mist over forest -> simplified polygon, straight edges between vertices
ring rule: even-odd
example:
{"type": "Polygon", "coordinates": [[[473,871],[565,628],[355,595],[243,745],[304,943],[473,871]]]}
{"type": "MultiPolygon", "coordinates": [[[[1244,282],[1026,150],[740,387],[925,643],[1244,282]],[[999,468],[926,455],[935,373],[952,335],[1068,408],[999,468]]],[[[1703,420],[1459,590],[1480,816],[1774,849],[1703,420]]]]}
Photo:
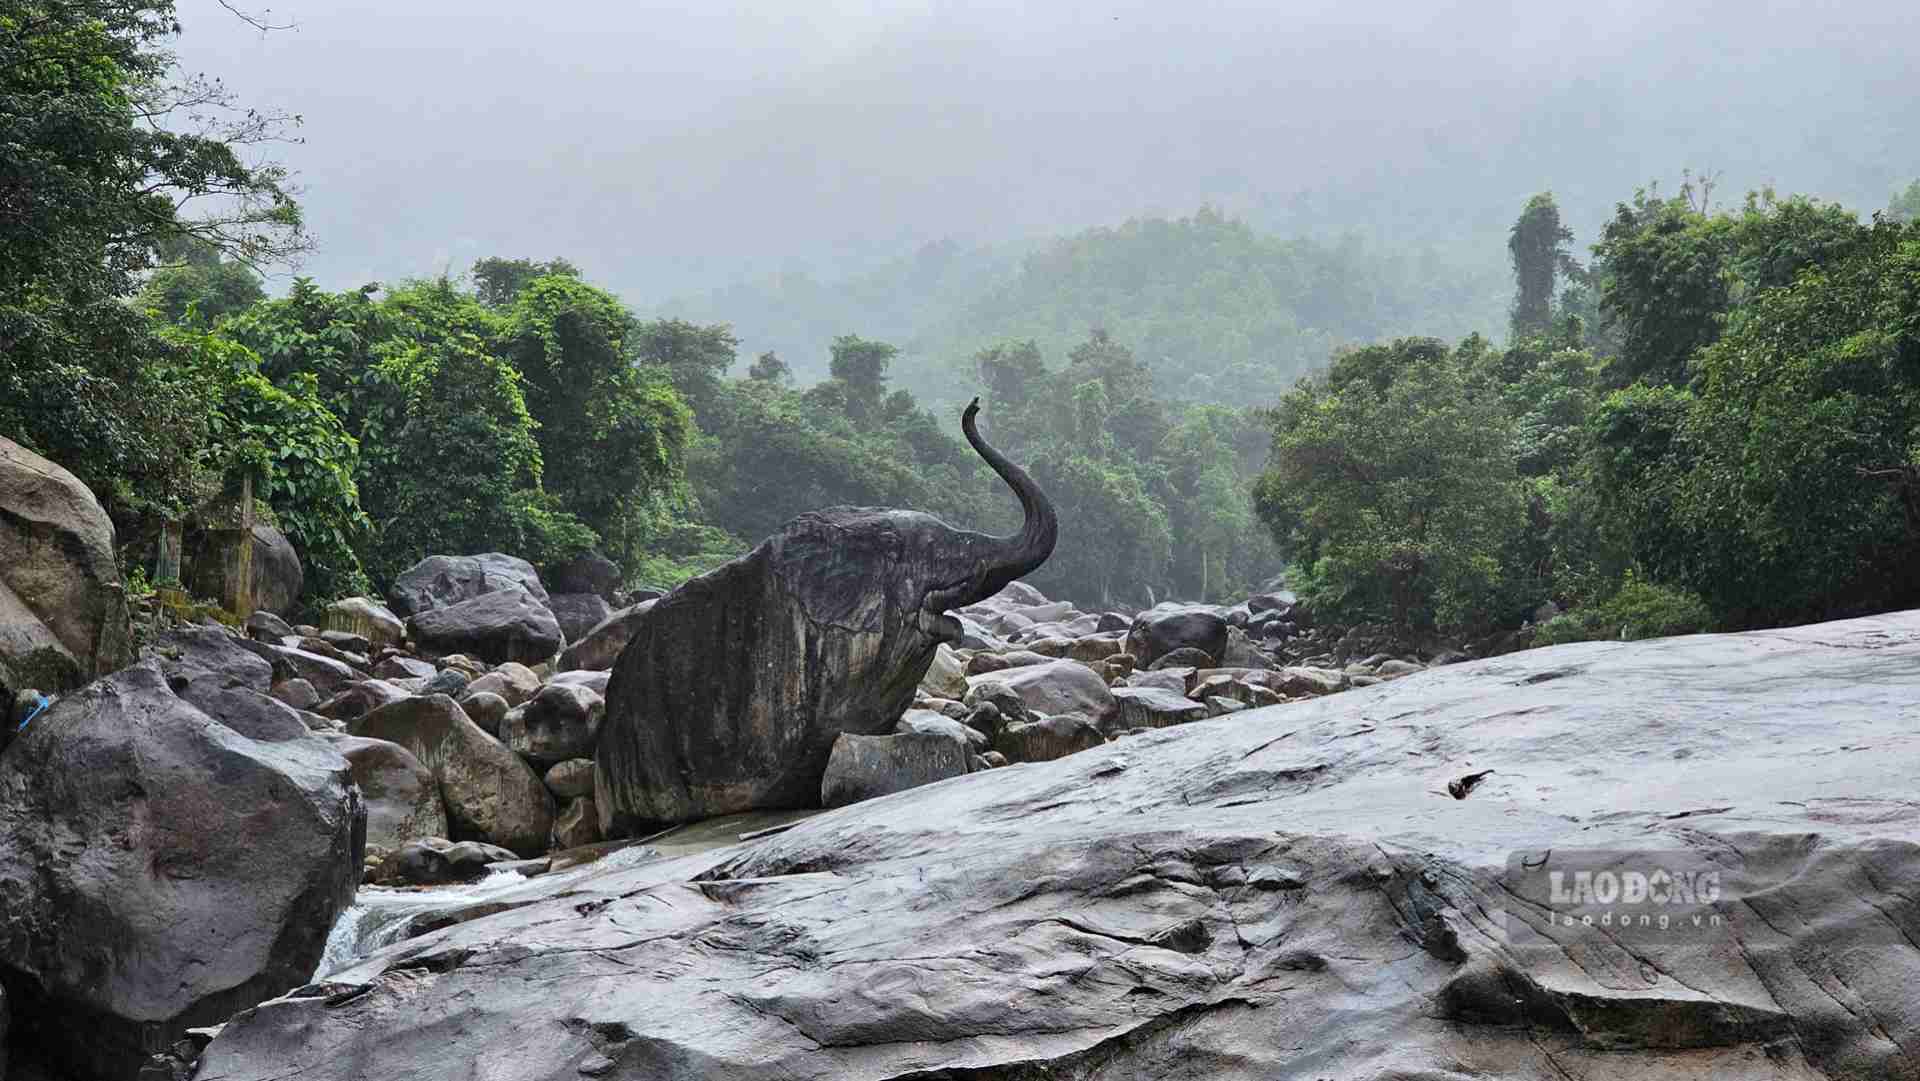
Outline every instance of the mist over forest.
{"type": "MultiPolygon", "coordinates": [[[[250,104],[301,114],[303,144],[280,153],[297,175],[317,247],[301,271],[330,289],[466,267],[487,255],[564,256],[641,312],[729,321],[748,356],[773,347],[805,373],[824,374],[827,338],[795,331],[863,332],[915,347],[990,283],[1016,276],[1024,256],[1087,229],[1214,208],[1268,237],[1351,246],[1396,276],[1473,285],[1436,306],[1451,323],[1496,332],[1504,314],[1504,231],[1527,196],[1551,189],[1583,246],[1618,202],[1654,179],[1676,186],[1682,168],[1718,173],[1727,198],[1767,185],[1875,210],[1912,177],[1920,124],[1910,9],[1896,0],[1848,4],[1843,17],[1797,3],[1244,3],[869,3],[680,5],[579,3],[554,11],[497,3],[296,3],[274,12],[298,29],[261,35],[208,0],[189,0],[177,45],[184,67],[218,74],[250,104]],[[929,244],[961,265],[928,281],[900,282],[929,244]]],[[[1414,328],[1382,322],[1361,340],[1414,328]]]]}

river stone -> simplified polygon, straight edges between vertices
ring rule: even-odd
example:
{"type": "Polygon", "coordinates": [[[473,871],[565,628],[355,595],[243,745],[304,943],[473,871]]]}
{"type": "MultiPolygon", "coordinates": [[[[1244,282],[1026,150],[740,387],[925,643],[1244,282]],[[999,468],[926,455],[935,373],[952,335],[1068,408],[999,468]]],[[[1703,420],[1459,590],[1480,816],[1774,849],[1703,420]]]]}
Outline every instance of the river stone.
{"type": "Polygon", "coordinates": [[[599,826],[598,811],[591,796],[576,796],[568,800],[556,817],[553,829],[552,847],[556,852],[598,843],[602,838],[599,826]]]}
{"type": "Polygon", "coordinates": [[[566,640],[571,643],[582,638],[611,615],[613,610],[601,596],[589,593],[555,593],[550,598],[549,607],[553,612],[566,640]]]}
{"type": "Polygon", "coordinates": [[[51,693],[67,690],[127,663],[132,653],[125,598],[114,555],[116,542],[113,525],[89,489],[64,468],[0,436],[0,699],[29,686],[51,693]]]}
{"type": "Polygon", "coordinates": [[[826,807],[837,807],[895,793],[968,773],[970,755],[965,744],[944,734],[914,731],[870,736],[842,732],[833,745],[821,783],[820,803],[826,807]]]}
{"type": "Polygon", "coordinates": [[[349,762],[367,808],[367,846],[390,851],[413,839],[445,836],[449,829],[437,782],[430,771],[408,749],[387,740],[342,735],[329,738],[329,744],[349,762]]]}
{"type": "Polygon", "coordinates": [[[967,688],[965,667],[950,647],[943,642],[936,649],[934,658],[920,684],[920,689],[936,698],[958,699],[963,697],[967,688]]]}
{"type": "Polygon", "coordinates": [[[315,707],[314,712],[326,717],[351,724],[376,709],[411,697],[407,691],[389,682],[375,679],[357,680],[315,707]]]}
{"type": "Polygon", "coordinates": [[[436,609],[454,606],[492,592],[517,589],[529,594],[543,607],[548,599],[548,593],[532,565],[523,559],[499,553],[487,553],[473,556],[429,556],[400,574],[387,594],[391,610],[405,620],[436,609]]]}
{"type": "Polygon", "coordinates": [[[358,879],[367,817],[347,761],[316,737],[268,743],[245,737],[173,694],[157,663],[150,660],[63,696],[0,756],[0,962],[15,1013],[43,1046],[78,1076],[132,1077],[149,1036],[170,1044],[190,1027],[211,1024],[308,981],[336,915],[351,902],[358,879]]]}
{"type": "Polygon", "coordinates": [[[1103,678],[1086,665],[1070,660],[1055,660],[1040,664],[1023,666],[969,678],[970,688],[984,682],[1003,684],[1019,697],[1029,712],[1041,715],[1080,713],[1097,724],[1109,723],[1118,713],[1118,704],[1103,678]]]}
{"type": "Polygon", "coordinates": [[[642,601],[612,614],[563,651],[559,666],[564,671],[576,670],[609,671],[632,637],[639,623],[654,606],[658,598],[642,601]]]}
{"type": "Polygon", "coordinates": [[[264,693],[270,690],[273,666],[250,651],[245,640],[218,627],[179,627],[159,635],[146,653],[158,666],[174,695],[245,737],[266,742],[279,742],[307,737],[309,731],[296,709],[264,693]]]}
{"type": "Polygon", "coordinates": [[[1102,729],[1083,714],[1068,713],[1043,717],[1036,721],[1010,724],[1003,727],[995,737],[994,748],[1012,762],[1038,762],[1049,761],[1103,745],[1107,741],[1102,729]]]}
{"type": "Polygon", "coordinates": [[[1127,636],[1126,651],[1134,655],[1140,664],[1149,667],[1162,656],[1180,649],[1197,649],[1215,658],[1222,657],[1229,640],[1227,623],[1218,610],[1210,607],[1166,602],[1136,616],[1127,636]]]}
{"type": "Polygon", "coordinates": [[[479,728],[451,698],[438,694],[407,699],[372,711],[353,726],[354,735],[396,742],[414,754],[436,777],[454,839],[484,841],[529,857],[544,853],[554,814],[553,800],[538,775],[502,743],[479,728]]]}
{"type": "Polygon", "coordinates": [[[387,657],[376,664],[371,672],[374,677],[391,681],[405,679],[424,679],[429,680],[437,674],[438,670],[433,664],[415,658],[395,655],[387,657]]]}
{"type": "Polygon", "coordinates": [[[549,567],[545,578],[556,600],[563,594],[595,595],[610,602],[624,577],[619,566],[599,553],[589,551],[558,565],[549,567]]]}
{"type": "Polygon", "coordinates": [[[610,682],[610,673],[605,671],[574,670],[556,673],[547,682],[585,687],[604,697],[610,682]]]}
{"type": "Polygon", "coordinates": [[[540,688],[541,682],[538,676],[525,666],[517,663],[508,663],[473,680],[466,686],[466,694],[489,693],[497,695],[506,701],[510,708],[525,704],[540,688]]]}
{"type": "Polygon", "coordinates": [[[591,795],[593,787],[593,761],[587,757],[559,762],[548,769],[542,780],[559,800],[591,795]]]}
{"type": "Polygon", "coordinates": [[[1188,698],[1185,694],[1157,687],[1117,687],[1111,692],[1119,704],[1117,725],[1119,729],[1159,728],[1188,723],[1205,718],[1208,714],[1206,707],[1188,698]]]}
{"type": "Polygon", "coordinates": [[[405,639],[405,625],[402,619],[390,609],[367,597],[357,596],[334,601],[327,606],[328,620],[344,629],[351,629],[365,636],[373,646],[396,645],[405,639]]]}
{"type": "Polygon", "coordinates": [[[492,665],[513,661],[536,665],[553,657],[565,643],[558,624],[545,602],[522,589],[495,590],[459,603],[433,609],[410,618],[411,636],[425,654],[468,653],[492,665]]]}
{"type": "Polygon", "coordinates": [[[1911,711],[1920,699],[1920,612],[1786,630],[1562,646],[1449,666],[1379,686],[1148,733],[1059,761],[992,770],[818,816],[778,834],[724,849],[531,881],[507,909],[386,948],[317,988],[234,1017],[202,1056],[199,1075],[224,1081],[571,1077],[589,1060],[612,1076],[802,1081],[917,1078],[1290,1079],[1676,1080],[1910,1078],[1920,1035],[1920,809],[1912,795],[1920,760],[1911,711]],[[1721,874],[1717,932],[1682,940],[1546,923],[1548,873],[1665,869],[1721,874]],[[1444,794],[1450,781],[1493,769],[1463,800],[1444,794]]]}
{"type": "Polygon", "coordinates": [[[517,858],[515,854],[500,847],[472,841],[453,842],[441,837],[430,837],[408,841],[379,865],[369,876],[370,881],[379,884],[428,886],[473,880],[484,876],[492,865],[511,862],[517,858]]]}
{"type": "Polygon", "coordinates": [[[554,683],[545,686],[528,702],[509,711],[502,722],[502,738],[513,751],[541,768],[569,759],[592,756],[605,711],[605,698],[589,689],[578,685],[554,683]]]}
{"type": "Polygon", "coordinates": [[[970,728],[962,722],[935,711],[920,709],[908,709],[896,724],[895,732],[900,734],[915,733],[937,735],[950,739],[961,745],[970,755],[988,750],[992,741],[983,732],[970,728]]]}
{"type": "Polygon", "coordinates": [[[501,738],[503,734],[502,722],[512,707],[500,695],[484,691],[476,692],[468,689],[457,699],[462,709],[477,726],[495,738],[501,738]]]}

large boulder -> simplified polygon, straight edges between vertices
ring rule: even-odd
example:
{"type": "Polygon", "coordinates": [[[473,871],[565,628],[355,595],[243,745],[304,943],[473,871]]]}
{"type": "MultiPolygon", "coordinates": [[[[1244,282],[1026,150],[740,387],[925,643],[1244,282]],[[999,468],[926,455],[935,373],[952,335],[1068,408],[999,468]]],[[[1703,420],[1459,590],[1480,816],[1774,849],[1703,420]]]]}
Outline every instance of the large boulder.
{"type": "Polygon", "coordinates": [[[436,608],[413,616],[409,624],[413,640],[423,652],[442,655],[457,653],[471,654],[493,664],[513,661],[536,665],[552,658],[565,643],[556,617],[541,599],[521,589],[503,589],[491,591],[461,602],[436,608]]]}
{"type": "Polygon", "coordinates": [[[386,740],[344,735],[329,737],[330,746],[347,760],[367,810],[367,847],[389,852],[414,839],[447,836],[448,822],[435,777],[414,754],[401,745],[386,740]]]}
{"type": "Polygon", "coordinates": [[[405,624],[393,611],[367,597],[349,597],[330,603],[327,608],[328,621],[330,625],[362,635],[375,647],[398,644],[405,638],[405,624]]]}
{"type": "Polygon", "coordinates": [[[400,574],[389,589],[388,598],[392,612],[403,618],[410,618],[435,609],[453,606],[492,592],[517,589],[529,593],[541,606],[546,604],[549,595],[533,565],[522,559],[498,552],[466,556],[429,556],[400,574]]]}
{"type": "Polygon", "coordinates": [[[844,733],[834,742],[821,783],[821,804],[826,807],[836,807],[884,796],[967,773],[970,755],[963,744],[941,734],[911,731],[871,736],[844,733]]]}
{"type": "Polygon", "coordinates": [[[1079,713],[1098,725],[1107,725],[1118,716],[1119,706],[1103,678],[1086,665],[1070,660],[1056,660],[968,677],[970,689],[986,683],[998,683],[1008,688],[1019,697],[1028,712],[1039,715],[1079,713]]]}
{"type": "Polygon", "coordinates": [[[548,568],[545,580],[555,597],[565,594],[584,594],[595,595],[610,602],[622,583],[623,575],[619,566],[597,552],[586,552],[570,560],[548,568]]]}
{"type": "Polygon", "coordinates": [[[566,760],[591,756],[604,715],[605,704],[602,696],[589,688],[573,684],[551,683],[542,687],[530,700],[508,712],[502,721],[502,738],[515,753],[542,769],[566,760]]]}
{"type": "Polygon", "coordinates": [[[610,671],[638,627],[657,602],[656,598],[642,601],[609,615],[577,640],[570,639],[571,644],[563,651],[559,664],[562,671],[610,671]]]}
{"type": "Polygon", "coordinates": [[[1912,1078],[1920,1030],[1920,812],[1912,706],[1920,697],[1920,612],[1791,630],[1568,646],[1449,666],[1410,679],[1137,736],[1086,755],[981,773],[820,815],[775,835],[700,854],[564,873],[527,883],[502,910],[393,945],[305,991],[233,1018],[202,1056],[199,1076],[223,1081],[611,1077],[811,1081],[912,1078],[1482,1079],[1492,1081],[1912,1078]]]}
{"type": "Polygon", "coordinates": [[[1043,717],[1030,722],[1018,722],[1005,725],[994,737],[994,748],[1010,762],[1044,762],[1100,747],[1107,741],[1101,728],[1082,714],[1070,713],[1043,717]]]}
{"type": "Polygon", "coordinates": [[[554,801],[538,775],[505,745],[479,728],[449,696],[437,694],[407,699],[376,709],[354,724],[353,735],[397,743],[413,754],[434,775],[448,817],[451,836],[457,840],[481,840],[529,857],[544,853],[554,816],[554,801]]]}
{"type": "Polygon", "coordinates": [[[89,489],[65,469],[0,436],[0,700],[28,687],[50,692],[68,690],[125,664],[132,656],[126,602],[115,559],[115,533],[111,522],[89,489]]]}
{"type": "Polygon", "coordinates": [[[1183,693],[1151,686],[1113,688],[1112,693],[1119,705],[1118,717],[1114,727],[1123,730],[1138,728],[1161,728],[1205,719],[1208,714],[1206,706],[1192,700],[1183,693]]]}
{"type": "MultiPolygon", "coordinates": [[[[258,610],[283,615],[293,611],[298,603],[304,585],[304,569],[290,540],[277,528],[258,522],[251,529],[251,583],[254,607],[258,610]]],[[[244,535],[239,529],[206,532],[202,537],[186,570],[186,585],[196,596],[225,600],[229,570],[236,562],[236,552],[244,535]]]]}
{"type": "Polygon", "coordinates": [[[1224,655],[1229,639],[1227,622],[1216,608],[1175,603],[1164,603],[1137,615],[1127,637],[1126,651],[1134,656],[1140,666],[1149,667],[1161,657],[1178,649],[1197,649],[1216,659],[1224,655]]]}
{"type": "Polygon", "coordinates": [[[549,606],[555,617],[567,642],[573,642],[583,638],[612,614],[613,610],[603,598],[598,595],[589,593],[556,593],[551,596],[549,606]]]}
{"type": "Polygon", "coordinates": [[[165,1044],[308,981],[335,917],[351,902],[359,876],[367,817],[347,761],[316,737],[264,743],[241,735],[175,694],[157,663],[147,661],[69,694],[42,715],[0,757],[0,963],[19,1025],[81,1076],[132,1077],[150,1040],[165,1044]]]}

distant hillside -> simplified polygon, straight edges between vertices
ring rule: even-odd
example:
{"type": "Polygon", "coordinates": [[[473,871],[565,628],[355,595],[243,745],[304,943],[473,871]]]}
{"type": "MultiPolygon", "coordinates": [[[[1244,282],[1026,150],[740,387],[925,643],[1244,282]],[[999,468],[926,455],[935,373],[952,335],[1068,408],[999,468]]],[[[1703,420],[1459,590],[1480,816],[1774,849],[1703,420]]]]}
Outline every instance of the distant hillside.
{"type": "Polygon", "coordinates": [[[799,274],[763,279],[661,306],[661,313],[734,326],[744,361],[767,349],[778,351],[804,383],[825,377],[827,345],[836,334],[857,333],[902,345],[892,378],[926,402],[961,399],[978,386],[971,357],[996,342],[1032,338],[1052,365],[1097,326],[1152,366],[1170,399],[1241,405],[1267,403],[1338,347],[1414,332],[1448,339],[1503,330],[1511,287],[1504,264],[1494,257],[1466,267],[1428,251],[1387,251],[1358,242],[1281,239],[1204,208],[1188,218],[1139,218],[1114,228],[1095,228],[1021,251],[963,249],[953,244],[932,245],[876,273],[829,286],[799,274]]]}

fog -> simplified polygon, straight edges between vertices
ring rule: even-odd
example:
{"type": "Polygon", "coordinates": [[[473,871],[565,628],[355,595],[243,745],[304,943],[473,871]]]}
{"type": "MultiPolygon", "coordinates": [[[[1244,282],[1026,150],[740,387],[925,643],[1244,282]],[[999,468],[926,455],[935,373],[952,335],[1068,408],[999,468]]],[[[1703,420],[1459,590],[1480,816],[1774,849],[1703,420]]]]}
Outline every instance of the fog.
{"type": "Polygon", "coordinates": [[[1836,198],[1869,212],[1920,171],[1920,61],[1910,0],[1860,0],[1822,14],[1801,3],[1584,0],[1580,3],[1181,2],[1048,3],[840,0],[683,5],[571,0],[537,6],[482,0],[280,0],[271,15],[297,28],[261,35],[209,0],[181,0],[183,66],[220,76],[249,104],[301,113],[303,142],[276,151],[296,172],[318,249],[301,269],[331,288],[466,267],[483,255],[566,257],[640,307],[782,269],[849,275],[939,238],[994,245],[1212,203],[1266,230],[1497,254],[1500,235],[1528,193],[1552,188],[1585,244],[1613,202],[1654,177],[1675,183],[1682,167],[1719,171],[1725,198],[1762,184],[1836,198]]]}

